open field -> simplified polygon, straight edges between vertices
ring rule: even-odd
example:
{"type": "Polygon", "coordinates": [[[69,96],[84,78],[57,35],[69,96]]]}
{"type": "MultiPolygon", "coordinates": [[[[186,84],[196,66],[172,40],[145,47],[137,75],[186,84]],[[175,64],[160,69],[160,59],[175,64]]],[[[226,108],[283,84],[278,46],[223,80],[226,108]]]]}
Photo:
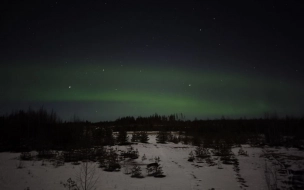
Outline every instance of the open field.
{"type": "MultiPolygon", "coordinates": [[[[139,151],[139,158],[127,160],[121,162],[122,167],[120,171],[108,172],[98,167],[98,163],[92,163],[92,166],[96,166],[96,173],[94,177],[98,178],[96,185],[96,189],[118,189],[122,190],[137,189],[143,189],[147,190],[151,189],[178,189],[182,190],[189,189],[226,189],[230,190],[239,189],[270,189],[276,187],[282,189],[295,188],[302,189],[303,187],[304,153],[296,149],[274,148],[265,147],[263,148],[251,147],[248,145],[242,145],[243,150],[247,152],[248,156],[238,155],[239,147],[232,148],[235,160],[238,160],[232,164],[224,164],[220,157],[212,155],[209,161],[196,159],[192,162],[188,162],[189,152],[195,151],[195,147],[191,145],[169,143],[165,144],[158,144],[155,139],[155,135],[150,135],[149,144],[140,143],[132,145],[133,149],[139,151]],[[146,165],[154,162],[154,157],[160,157],[160,164],[166,177],[162,178],[157,178],[147,175],[146,170],[146,165]],[[133,178],[129,175],[125,174],[126,169],[131,169],[133,165],[137,165],[141,167],[144,178],[133,178]],[[148,159],[142,160],[143,154],[148,159]]],[[[76,181],[81,165],[74,165],[65,162],[63,166],[55,167],[49,160],[41,161],[42,160],[23,161],[21,170],[16,168],[20,165],[19,157],[20,153],[0,153],[0,189],[10,190],[25,189],[29,187],[30,190],[42,189],[46,190],[65,189],[62,184],[66,182],[69,177],[76,181]]],[[[118,152],[126,150],[128,146],[114,146],[113,148],[118,152]]]]}

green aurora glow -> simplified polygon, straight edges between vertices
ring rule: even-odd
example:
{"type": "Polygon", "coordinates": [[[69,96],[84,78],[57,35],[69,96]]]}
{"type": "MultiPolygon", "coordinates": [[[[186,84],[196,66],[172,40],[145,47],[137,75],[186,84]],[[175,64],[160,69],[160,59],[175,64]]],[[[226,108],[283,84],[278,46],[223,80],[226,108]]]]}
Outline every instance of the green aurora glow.
{"type": "Polygon", "coordinates": [[[84,65],[76,64],[72,67],[67,65],[44,66],[32,65],[13,67],[8,66],[1,69],[1,80],[7,80],[8,84],[1,95],[2,101],[21,101],[39,102],[45,105],[55,103],[64,105],[72,102],[97,105],[92,108],[84,106],[84,112],[102,115],[113,115],[114,119],[120,116],[131,115],[149,115],[156,112],[160,114],[183,113],[189,118],[198,117],[219,117],[223,115],[231,117],[249,116],[261,116],[266,112],[275,112],[294,115],[299,110],[301,105],[297,101],[304,93],[300,84],[295,81],[278,82],[275,78],[260,76],[255,73],[247,73],[243,74],[230,72],[221,72],[211,69],[202,71],[196,69],[161,67],[139,67],[135,65],[118,65],[113,63],[111,67],[100,64],[88,64],[84,65]],[[114,116],[113,112],[121,114],[114,116]]]}

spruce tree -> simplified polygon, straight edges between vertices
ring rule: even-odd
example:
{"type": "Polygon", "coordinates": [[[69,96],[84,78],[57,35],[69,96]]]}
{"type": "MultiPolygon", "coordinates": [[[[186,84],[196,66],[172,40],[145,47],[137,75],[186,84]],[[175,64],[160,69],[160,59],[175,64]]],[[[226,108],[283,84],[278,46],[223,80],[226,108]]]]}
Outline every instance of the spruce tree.
{"type": "Polygon", "coordinates": [[[141,131],[140,134],[140,142],[143,143],[147,143],[149,139],[148,135],[146,131],[141,131]]]}
{"type": "Polygon", "coordinates": [[[154,177],[165,177],[165,175],[164,174],[161,166],[158,166],[158,168],[157,166],[154,174],[154,177]]]}
{"type": "Polygon", "coordinates": [[[203,158],[210,157],[210,154],[207,148],[205,148],[202,146],[197,146],[195,150],[196,157],[203,158]]]}
{"type": "Polygon", "coordinates": [[[134,131],[132,135],[131,142],[138,142],[139,138],[139,132],[134,131]]]}
{"type": "Polygon", "coordinates": [[[166,142],[168,139],[168,132],[166,131],[159,131],[156,137],[157,144],[158,143],[166,143],[166,142]]]}
{"type": "Polygon", "coordinates": [[[121,127],[117,138],[116,141],[117,139],[117,143],[123,145],[128,144],[128,138],[129,138],[127,134],[127,131],[123,129],[125,128],[121,127]]]}
{"type": "Polygon", "coordinates": [[[104,145],[114,145],[114,140],[115,140],[113,135],[113,131],[110,127],[106,127],[108,128],[105,128],[104,145]]]}
{"type": "Polygon", "coordinates": [[[142,178],[143,178],[142,171],[141,172],[141,167],[136,165],[132,168],[131,177],[142,178]]]}

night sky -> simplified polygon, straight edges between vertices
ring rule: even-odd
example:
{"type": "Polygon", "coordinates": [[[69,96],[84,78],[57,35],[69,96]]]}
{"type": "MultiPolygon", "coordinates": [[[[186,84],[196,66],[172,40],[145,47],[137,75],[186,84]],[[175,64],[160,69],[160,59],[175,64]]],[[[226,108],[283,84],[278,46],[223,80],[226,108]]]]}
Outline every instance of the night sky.
{"type": "Polygon", "coordinates": [[[265,113],[276,113],[280,116],[290,115],[297,116],[304,116],[304,47],[304,4],[301,0],[269,1],[248,0],[242,1],[213,0],[145,1],[122,0],[94,1],[45,1],[5,1],[0,4],[1,25],[0,36],[0,114],[10,113],[12,110],[44,107],[48,110],[54,110],[64,120],[70,120],[75,115],[81,119],[93,121],[110,120],[125,116],[146,116],[156,113],[160,114],[183,113],[187,119],[199,118],[199,119],[228,117],[232,118],[247,117],[263,117],[265,113]]]}

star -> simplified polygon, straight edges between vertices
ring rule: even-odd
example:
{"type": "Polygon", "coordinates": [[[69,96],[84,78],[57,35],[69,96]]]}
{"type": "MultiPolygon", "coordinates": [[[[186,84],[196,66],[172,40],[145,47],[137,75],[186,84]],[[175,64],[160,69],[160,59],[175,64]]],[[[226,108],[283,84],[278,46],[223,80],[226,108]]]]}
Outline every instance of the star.
{"type": "Polygon", "coordinates": [[[191,84],[187,85],[190,87],[191,87],[191,84]]]}
{"type": "Polygon", "coordinates": [[[70,89],[71,89],[71,86],[67,87],[70,89]]]}

